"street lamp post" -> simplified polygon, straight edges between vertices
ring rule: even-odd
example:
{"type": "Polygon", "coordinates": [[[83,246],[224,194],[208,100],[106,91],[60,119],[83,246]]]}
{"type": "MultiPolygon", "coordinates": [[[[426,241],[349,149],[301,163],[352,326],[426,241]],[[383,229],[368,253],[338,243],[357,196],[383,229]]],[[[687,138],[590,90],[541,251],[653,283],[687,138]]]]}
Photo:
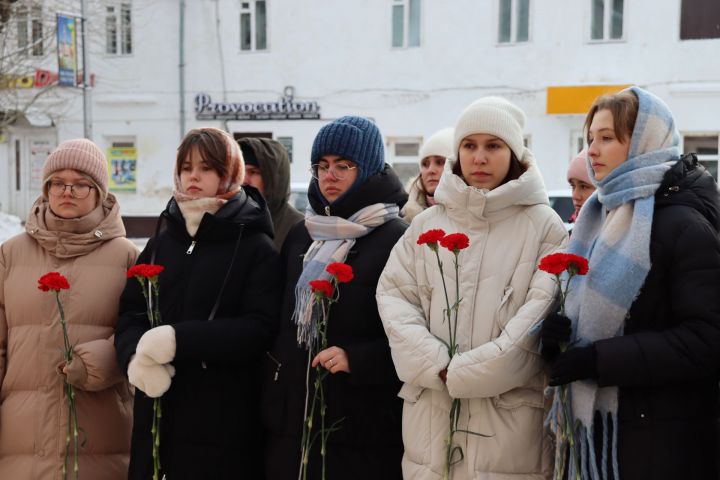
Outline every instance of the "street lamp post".
{"type": "Polygon", "coordinates": [[[83,84],[83,115],[84,137],[91,140],[93,135],[92,130],[92,120],[91,97],[88,54],[88,50],[86,44],[86,0],[81,0],[81,30],[82,52],[83,84]]]}

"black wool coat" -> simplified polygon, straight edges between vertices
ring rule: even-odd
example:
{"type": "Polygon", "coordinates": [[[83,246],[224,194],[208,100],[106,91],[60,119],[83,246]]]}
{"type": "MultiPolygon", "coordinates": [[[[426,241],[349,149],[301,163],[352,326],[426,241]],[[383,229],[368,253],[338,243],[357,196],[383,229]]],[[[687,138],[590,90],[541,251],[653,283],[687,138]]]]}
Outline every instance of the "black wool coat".
{"type": "Polygon", "coordinates": [[[717,186],[714,180],[691,154],[679,161],[666,175],[656,194],[650,246],[651,269],[626,321],[624,335],[596,342],[598,378],[599,386],[619,386],[618,460],[621,480],[718,479],[718,383],[720,376],[720,244],[717,237],[720,226],[720,210],[717,186]]]}
{"type": "MultiPolygon", "coordinates": [[[[173,199],[161,216],[165,229],[150,241],[137,263],[151,263],[152,251],[156,252],[155,263],[166,268],[159,276],[161,323],[173,325],[176,337],[175,373],[170,388],[162,397],[161,456],[162,471],[172,480],[189,479],[262,479],[262,427],[259,420],[259,370],[262,356],[269,347],[278,327],[281,280],[279,257],[272,240],[272,225],[265,202],[255,189],[245,188],[214,214],[205,213],[194,239],[186,232],[183,216],[173,199]],[[208,321],[226,275],[227,282],[220,298],[215,317],[208,321]],[[236,258],[231,260],[237,245],[236,258]]],[[[120,366],[125,372],[141,336],[149,328],[144,299],[138,282],[130,279],[121,297],[115,341],[120,366]]],[[[152,400],[136,388],[129,479],[145,480],[151,478],[152,468],[151,432],[152,418],[152,400]]]]}
{"type": "MultiPolygon", "coordinates": [[[[401,479],[402,440],[401,435],[402,401],[396,396],[401,386],[394,369],[389,346],[378,312],[375,295],[378,280],[392,248],[408,226],[404,220],[396,217],[356,241],[345,262],[353,267],[355,279],[339,286],[340,300],[331,307],[328,330],[329,346],[337,346],[345,350],[349,359],[351,373],[341,372],[327,376],[325,382],[326,402],[328,406],[326,424],[330,425],[341,419],[340,428],[329,435],[327,458],[327,479],[401,479]]],[[[303,221],[291,230],[283,246],[282,261],[287,274],[283,295],[280,333],[266,361],[263,383],[263,417],[267,434],[266,475],[267,480],[297,480],[300,461],[300,448],[306,391],[307,351],[296,342],[296,325],[291,320],[295,304],[294,288],[302,272],[303,256],[312,242],[303,221]]],[[[366,206],[377,203],[393,203],[402,206],[407,198],[400,181],[388,166],[385,171],[370,178],[357,188],[330,206],[328,214],[346,218],[366,206]]],[[[320,214],[326,214],[324,204],[313,181],[309,194],[311,206],[320,214]]],[[[310,461],[310,478],[319,479],[319,448],[314,448],[310,461]]],[[[314,369],[310,369],[310,397],[312,401],[314,369]]]]}

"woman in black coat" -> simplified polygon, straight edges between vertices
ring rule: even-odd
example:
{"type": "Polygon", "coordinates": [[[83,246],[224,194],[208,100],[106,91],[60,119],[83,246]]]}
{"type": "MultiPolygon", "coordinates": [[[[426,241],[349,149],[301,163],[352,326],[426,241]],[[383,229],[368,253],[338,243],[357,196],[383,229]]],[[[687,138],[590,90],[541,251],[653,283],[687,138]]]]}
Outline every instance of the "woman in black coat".
{"type": "Polygon", "coordinates": [[[543,355],[551,360],[550,385],[570,384],[574,415],[583,422],[583,411],[589,412],[594,428],[595,462],[584,454],[586,474],[596,468],[602,478],[622,480],[718,479],[718,382],[720,378],[720,297],[717,292],[720,281],[720,211],[717,184],[692,154],[680,159],[676,149],[678,138],[670,112],[660,100],[641,89],[636,88],[597,100],[587,117],[590,172],[599,189],[582,210],[568,250],[590,257],[589,281],[571,282],[567,314],[575,323],[577,343],[560,355],[558,345],[570,339],[571,320],[555,314],[543,325],[543,355]],[[621,220],[631,209],[622,210],[628,202],[614,208],[612,196],[621,192],[616,186],[641,169],[630,170],[632,161],[645,168],[642,181],[627,183],[635,193],[648,186],[643,195],[636,196],[631,222],[621,220]],[[646,263],[622,256],[622,230],[617,227],[625,222],[631,225],[625,233],[636,253],[645,244],[649,267],[640,279],[636,276],[646,263]],[[606,211],[589,255],[582,250],[596,221],[591,202],[599,202],[606,211]],[[624,298],[629,304],[617,334],[591,337],[592,333],[610,326],[624,298]],[[598,292],[602,292],[600,315],[593,325],[584,324],[594,313],[598,292]],[[594,405],[582,404],[593,387],[599,392],[594,405]],[[618,409],[608,408],[607,398],[616,399],[618,409]],[[621,268],[610,268],[622,257],[621,268]],[[648,215],[652,223],[646,224],[642,215],[648,215]],[[649,230],[633,237],[642,227],[649,230]],[[646,209],[653,201],[654,209],[646,209]]]}
{"type": "Polygon", "coordinates": [[[240,189],[244,168],[237,143],[224,132],[211,128],[189,131],[179,148],[176,169],[176,190],[159,222],[159,230],[141,254],[138,263],[153,263],[165,267],[159,278],[162,326],[150,329],[146,314],[146,304],[138,282],[130,278],[121,299],[120,314],[115,339],[119,362],[136,388],[129,479],[151,479],[153,467],[151,432],[154,397],[161,397],[160,459],[161,471],[169,479],[262,479],[262,428],[259,418],[259,369],[262,357],[277,330],[281,281],[278,255],[272,241],[272,224],[263,197],[253,188],[240,189]]]}
{"type": "MultiPolygon", "coordinates": [[[[337,424],[339,428],[329,435],[326,462],[328,479],[402,479],[400,464],[402,458],[401,417],[402,401],[396,396],[401,385],[396,375],[375,300],[376,285],[391,249],[408,226],[397,214],[408,197],[390,166],[384,164],[382,138],[376,126],[366,119],[355,117],[343,117],[323,127],[316,137],[312,152],[313,180],[309,188],[309,201],[316,215],[292,228],[283,246],[282,261],[287,274],[283,297],[280,334],[266,360],[263,394],[263,416],[267,439],[265,474],[268,480],[296,480],[300,469],[301,445],[306,397],[307,348],[298,342],[298,326],[293,318],[298,316],[299,303],[296,291],[304,290],[312,264],[323,263],[324,247],[329,247],[335,261],[343,261],[353,267],[355,278],[339,287],[339,302],[332,306],[328,323],[328,347],[311,360],[313,367],[318,364],[331,373],[325,377],[326,425],[337,424]],[[317,224],[322,221],[332,224],[339,234],[318,241],[317,224]],[[352,238],[343,231],[366,228],[365,232],[352,238]],[[347,239],[333,244],[332,239],[347,239]]],[[[320,439],[314,442],[310,455],[308,478],[321,479],[320,439]]],[[[312,400],[315,369],[310,368],[309,395],[312,400]]],[[[315,428],[321,423],[316,415],[315,428]]]]}

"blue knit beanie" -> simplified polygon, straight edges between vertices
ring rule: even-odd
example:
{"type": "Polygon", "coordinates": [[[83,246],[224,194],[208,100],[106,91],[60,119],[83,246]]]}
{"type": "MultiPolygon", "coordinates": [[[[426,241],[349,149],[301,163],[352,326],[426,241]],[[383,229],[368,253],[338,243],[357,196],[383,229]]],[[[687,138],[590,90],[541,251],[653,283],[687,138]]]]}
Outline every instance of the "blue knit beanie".
{"type": "Polygon", "coordinates": [[[375,124],[366,118],[354,116],[344,116],[322,127],[315,138],[311,153],[311,165],[319,163],[321,157],[327,155],[336,155],[354,162],[358,168],[358,176],[352,187],[359,185],[371,176],[382,171],[385,167],[384,156],[384,147],[381,133],[375,124]]]}

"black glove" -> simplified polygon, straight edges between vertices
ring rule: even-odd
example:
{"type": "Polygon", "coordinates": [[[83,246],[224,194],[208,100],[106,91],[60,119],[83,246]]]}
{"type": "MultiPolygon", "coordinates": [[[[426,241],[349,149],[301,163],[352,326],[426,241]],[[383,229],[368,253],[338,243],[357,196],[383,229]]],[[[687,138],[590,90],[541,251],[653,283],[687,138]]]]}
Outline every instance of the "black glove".
{"type": "Polygon", "coordinates": [[[542,324],[541,331],[541,337],[542,341],[541,354],[546,361],[551,362],[557,357],[560,352],[560,345],[569,342],[572,333],[571,322],[569,318],[558,313],[552,313],[546,317],[542,324]]]}
{"type": "Polygon", "coordinates": [[[588,346],[582,347],[571,348],[559,355],[551,367],[549,385],[552,386],[564,385],[580,379],[597,378],[596,359],[597,353],[594,344],[588,346]]]}

